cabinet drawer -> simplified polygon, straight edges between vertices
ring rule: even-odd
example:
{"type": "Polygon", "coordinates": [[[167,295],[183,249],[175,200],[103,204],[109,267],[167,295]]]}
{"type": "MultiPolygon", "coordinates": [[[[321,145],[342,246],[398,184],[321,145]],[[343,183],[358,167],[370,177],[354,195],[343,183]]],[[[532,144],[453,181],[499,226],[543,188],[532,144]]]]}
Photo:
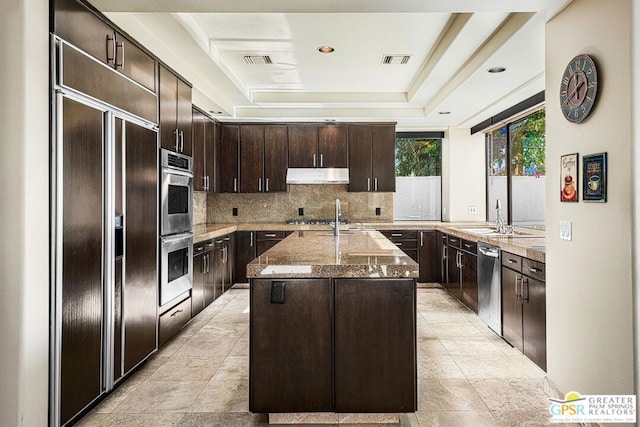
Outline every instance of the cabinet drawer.
{"type": "Polygon", "coordinates": [[[400,241],[396,240],[392,240],[393,244],[397,246],[400,249],[404,251],[409,250],[417,250],[418,245],[417,244],[417,240],[402,240],[400,241]]]}
{"type": "Polygon", "coordinates": [[[258,241],[262,240],[266,240],[283,239],[287,236],[285,231],[259,231],[257,232],[256,233],[256,238],[258,241]]]}
{"type": "Polygon", "coordinates": [[[506,252],[502,252],[502,265],[507,267],[513,270],[520,272],[522,271],[522,257],[506,252]]]}
{"type": "Polygon", "coordinates": [[[418,235],[418,231],[412,231],[388,230],[380,231],[384,236],[393,241],[417,240],[418,235]]]}
{"type": "Polygon", "coordinates": [[[462,239],[461,250],[467,251],[474,254],[477,254],[477,242],[462,239]]]}
{"type": "Polygon", "coordinates": [[[545,281],[545,273],[546,275],[545,263],[540,262],[525,258],[522,258],[522,273],[543,282],[545,281]]]}
{"type": "Polygon", "coordinates": [[[450,236],[449,234],[447,241],[448,239],[448,245],[457,248],[461,248],[462,242],[463,239],[454,236],[450,236]]]}
{"type": "Polygon", "coordinates": [[[191,318],[191,298],[187,298],[182,302],[177,305],[160,316],[159,323],[159,342],[161,346],[166,342],[182,328],[191,318]]]}

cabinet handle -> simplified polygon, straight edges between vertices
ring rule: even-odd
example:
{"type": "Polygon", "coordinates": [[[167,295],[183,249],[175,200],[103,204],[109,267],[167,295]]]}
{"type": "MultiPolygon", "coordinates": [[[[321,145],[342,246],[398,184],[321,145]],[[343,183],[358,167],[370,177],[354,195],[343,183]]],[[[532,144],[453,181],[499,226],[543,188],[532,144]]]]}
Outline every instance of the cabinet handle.
{"type": "Polygon", "coordinates": [[[378,189],[378,179],[376,178],[374,178],[374,191],[376,191],[377,193],[378,189]]]}
{"type": "Polygon", "coordinates": [[[118,43],[116,40],[115,45],[115,51],[114,66],[116,69],[119,67],[123,69],[124,68],[125,58],[125,48],[124,41],[118,43]],[[121,61],[122,62],[118,63],[118,49],[121,49],[122,54],[121,57],[121,61]]]}
{"type": "Polygon", "coordinates": [[[442,259],[445,260],[448,258],[448,247],[445,245],[443,245],[443,252],[442,259]]]}
{"type": "Polygon", "coordinates": [[[262,178],[258,178],[258,192],[262,192],[262,178]]]}
{"type": "Polygon", "coordinates": [[[518,299],[520,299],[521,295],[521,294],[519,291],[519,284],[521,281],[521,276],[516,276],[515,279],[515,294],[518,299]]]}
{"type": "Polygon", "coordinates": [[[528,278],[524,277],[522,280],[522,285],[521,283],[522,291],[522,300],[525,304],[529,302],[529,282],[528,278]],[[526,290],[526,297],[525,294],[525,288],[526,290]],[[525,285],[526,282],[526,287],[525,285]]]}
{"type": "Polygon", "coordinates": [[[180,309],[176,311],[169,316],[172,317],[173,317],[178,314],[183,312],[184,310],[182,309],[180,309]]]}
{"type": "Polygon", "coordinates": [[[107,43],[106,44],[106,48],[107,54],[106,58],[108,64],[112,62],[112,60],[115,64],[116,49],[116,45],[115,36],[109,35],[107,35],[106,38],[107,43]],[[111,48],[111,57],[110,54],[110,46],[111,48]]]}
{"type": "Polygon", "coordinates": [[[274,238],[276,237],[276,234],[272,233],[267,233],[266,232],[265,237],[274,238]]]}
{"type": "Polygon", "coordinates": [[[371,189],[370,183],[371,179],[369,178],[367,178],[367,190],[368,192],[372,190],[371,189]]]}
{"type": "Polygon", "coordinates": [[[174,130],[175,138],[175,151],[178,152],[179,152],[179,131],[177,128],[174,130]]]}
{"type": "Polygon", "coordinates": [[[508,263],[512,264],[516,264],[517,262],[517,261],[512,259],[508,259],[508,263]]]}
{"type": "Polygon", "coordinates": [[[401,247],[402,245],[402,243],[401,242],[397,242],[394,244],[398,247],[401,247]]]}
{"type": "Polygon", "coordinates": [[[316,165],[316,155],[315,153],[312,155],[313,159],[313,166],[315,169],[316,165]]]}
{"type": "Polygon", "coordinates": [[[460,258],[460,263],[459,267],[461,271],[464,267],[463,262],[464,253],[463,252],[459,252],[460,258]]]}
{"type": "Polygon", "coordinates": [[[233,183],[233,192],[237,192],[237,178],[234,178],[233,183]]]}
{"type": "Polygon", "coordinates": [[[231,240],[231,238],[229,237],[225,237],[224,236],[223,241],[227,241],[227,242],[231,240]]]}
{"type": "Polygon", "coordinates": [[[542,270],[534,267],[528,267],[528,269],[529,271],[534,273],[538,273],[542,272],[542,270]]]}
{"type": "Polygon", "coordinates": [[[472,247],[472,245],[464,243],[466,244],[464,244],[465,248],[467,248],[468,249],[472,247]]]}
{"type": "Polygon", "coordinates": [[[183,153],[184,151],[184,131],[180,130],[180,152],[183,153]]]}
{"type": "Polygon", "coordinates": [[[394,237],[401,237],[404,235],[401,233],[392,233],[391,236],[394,237]]]}
{"type": "Polygon", "coordinates": [[[322,169],[323,165],[323,155],[321,152],[320,157],[320,166],[322,169]]]}
{"type": "Polygon", "coordinates": [[[424,243],[423,242],[423,236],[424,232],[421,231],[420,234],[420,246],[422,247],[424,243]]]}
{"type": "Polygon", "coordinates": [[[253,247],[254,245],[254,232],[250,232],[250,247],[253,247]]]}

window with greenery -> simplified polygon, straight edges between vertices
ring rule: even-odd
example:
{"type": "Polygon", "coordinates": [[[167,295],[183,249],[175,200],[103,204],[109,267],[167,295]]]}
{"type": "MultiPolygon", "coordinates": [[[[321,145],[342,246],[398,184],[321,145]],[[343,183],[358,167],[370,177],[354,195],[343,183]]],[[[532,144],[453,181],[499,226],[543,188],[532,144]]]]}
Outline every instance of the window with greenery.
{"type": "Polygon", "coordinates": [[[545,170],[545,110],[539,110],[523,118],[519,119],[500,128],[487,133],[487,196],[488,202],[487,217],[488,221],[496,221],[496,200],[500,200],[502,208],[501,216],[510,223],[516,225],[540,228],[544,227],[545,170]]]}
{"type": "Polygon", "coordinates": [[[441,138],[430,138],[417,134],[413,135],[402,133],[396,139],[396,191],[394,195],[394,219],[399,220],[441,220],[441,187],[442,147],[441,138]]]}

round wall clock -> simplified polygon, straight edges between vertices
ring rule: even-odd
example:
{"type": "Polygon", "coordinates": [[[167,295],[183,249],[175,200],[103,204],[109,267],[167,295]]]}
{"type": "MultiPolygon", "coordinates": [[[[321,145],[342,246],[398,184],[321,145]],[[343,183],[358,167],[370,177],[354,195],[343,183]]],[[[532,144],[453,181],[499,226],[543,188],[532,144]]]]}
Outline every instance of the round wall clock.
{"type": "Polygon", "coordinates": [[[595,63],[589,55],[578,55],[569,62],[563,74],[560,89],[560,97],[561,109],[566,119],[574,123],[578,123],[584,120],[589,114],[595,102],[598,84],[598,77],[595,63]]]}

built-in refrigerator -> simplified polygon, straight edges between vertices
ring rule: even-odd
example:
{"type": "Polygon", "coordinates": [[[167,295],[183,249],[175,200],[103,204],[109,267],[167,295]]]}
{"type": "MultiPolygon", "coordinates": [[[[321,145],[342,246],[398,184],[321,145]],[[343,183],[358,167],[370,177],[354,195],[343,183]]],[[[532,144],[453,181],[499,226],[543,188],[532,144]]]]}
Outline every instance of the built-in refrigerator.
{"type": "Polygon", "coordinates": [[[109,391],[127,374],[157,349],[158,262],[158,146],[156,112],[157,99],[154,93],[127,79],[60,39],[52,37],[52,110],[51,201],[52,205],[51,316],[51,349],[50,424],[57,426],[69,423],[109,391]]]}

